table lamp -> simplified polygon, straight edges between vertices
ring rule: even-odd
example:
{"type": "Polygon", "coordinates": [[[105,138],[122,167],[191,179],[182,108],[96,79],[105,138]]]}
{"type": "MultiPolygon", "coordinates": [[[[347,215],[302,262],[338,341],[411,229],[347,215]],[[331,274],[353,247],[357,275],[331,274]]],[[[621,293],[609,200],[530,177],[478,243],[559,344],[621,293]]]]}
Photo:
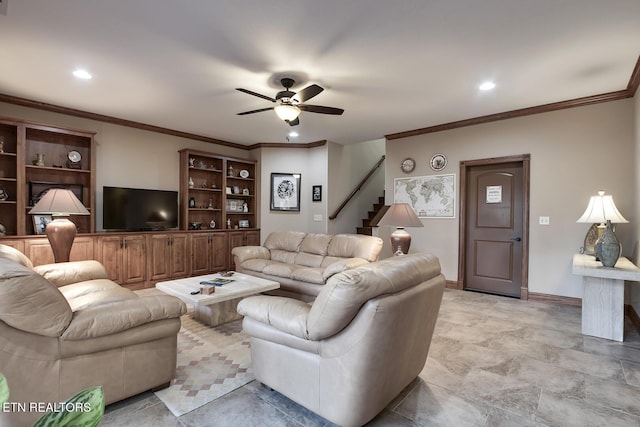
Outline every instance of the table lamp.
{"type": "MultiPolygon", "coordinates": [[[[597,195],[591,196],[589,203],[584,213],[577,221],[577,223],[588,223],[593,224],[587,233],[585,240],[585,244],[584,248],[586,254],[595,255],[598,260],[597,250],[591,250],[591,241],[597,246],[597,242],[601,240],[604,232],[607,226],[607,222],[614,223],[629,223],[617,209],[611,195],[605,195],[605,191],[598,191],[597,195]],[[595,224],[597,224],[597,239],[592,235],[595,224]]],[[[614,241],[613,245],[617,242],[617,238],[611,229],[614,241]]],[[[603,263],[611,264],[611,260],[605,260],[603,263]]],[[[619,256],[619,250],[618,255],[613,262],[612,267],[619,256]]]]}
{"type": "Polygon", "coordinates": [[[55,262],[68,262],[71,248],[76,234],[76,225],[67,218],[71,215],[90,215],[89,212],[73,193],[70,189],[65,189],[53,188],[48,190],[29,212],[32,215],[48,214],[52,215],[53,221],[47,224],[45,231],[53,251],[55,262]]]}
{"type": "Polygon", "coordinates": [[[407,254],[409,250],[411,242],[411,235],[403,228],[408,227],[423,227],[423,224],[416,214],[412,206],[406,203],[399,203],[391,205],[387,211],[377,224],[379,226],[393,226],[397,227],[390,237],[392,249],[395,255],[407,254]]]}

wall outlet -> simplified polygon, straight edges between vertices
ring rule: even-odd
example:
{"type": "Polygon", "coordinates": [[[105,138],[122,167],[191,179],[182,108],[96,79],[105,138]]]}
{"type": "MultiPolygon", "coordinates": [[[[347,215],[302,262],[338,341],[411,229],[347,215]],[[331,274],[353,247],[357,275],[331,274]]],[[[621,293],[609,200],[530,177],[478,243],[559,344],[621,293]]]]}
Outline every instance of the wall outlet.
{"type": "Polygon", "coordinates": [[[539,224],[542,225],[549,225],[550,223],[550,217],[548,216],[540,216],[539,219],[539,224]]]}

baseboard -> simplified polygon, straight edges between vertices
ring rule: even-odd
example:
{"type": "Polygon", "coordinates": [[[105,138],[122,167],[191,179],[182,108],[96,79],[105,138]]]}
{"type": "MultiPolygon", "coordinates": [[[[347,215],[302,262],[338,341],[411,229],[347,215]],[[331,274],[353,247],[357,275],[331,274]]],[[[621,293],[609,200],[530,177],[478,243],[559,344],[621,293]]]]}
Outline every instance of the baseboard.
{"type": "Polygon", "coordinates": [[[528,300],[549,303],[554,304],[575,306],[580,307],[582,306],[582,299],[578,298],[562,296],[540,293],[528,292],[528,300]]]}
{"type": "Polygon", "coordinates": [[[445,285],[446,289],[453,289],[457,290],[461,288],[458,287],[458,283],[457,281],[453,281],[447,280],[445,285]]]}

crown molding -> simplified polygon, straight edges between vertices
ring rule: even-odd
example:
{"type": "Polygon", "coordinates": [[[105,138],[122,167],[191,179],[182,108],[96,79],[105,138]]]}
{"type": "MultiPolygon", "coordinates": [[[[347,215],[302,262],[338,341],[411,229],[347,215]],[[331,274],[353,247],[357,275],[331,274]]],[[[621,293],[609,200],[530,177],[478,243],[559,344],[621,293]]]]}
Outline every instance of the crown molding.
{"type": "Polygon", "coordinates": [[[0,93],[0,102],[4,102],[16,105],[43,110],[87,119],[158,133],[220,145],[234,148],[248,150],[248,146],[244,145],[195,134],[162,127],[114,117],[61,106],[0,93]]]}
{"type": "Polygon", "coordinates": [[[396,133],[384,136],[388,140],[392,140],[448,130],[520,117],[578,107],[630,98],[634,97],[640,85],[640,55],[631,74],[628,85],[625,89],[606,93],[536,106],[467,119],[413,130],[396,133]]]}

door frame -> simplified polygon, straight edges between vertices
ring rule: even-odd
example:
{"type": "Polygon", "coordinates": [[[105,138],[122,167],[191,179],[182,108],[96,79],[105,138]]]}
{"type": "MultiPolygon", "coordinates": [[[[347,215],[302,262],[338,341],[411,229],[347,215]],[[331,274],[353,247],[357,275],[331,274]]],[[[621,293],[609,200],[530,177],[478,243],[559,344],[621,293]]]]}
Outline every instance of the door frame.
{"type": "Polygon", "coordinates": [[[460,203],[458,266],[458,272],[457,289],[464,290],[465,288],[464,278],[466,277],[466,245],[467,231],[466,227],[467,211],[468,208],[466,199],[468,191],[467,186],[467,170],[471,167],[489,165],[499,165],[505,163],[511,163],[518,162],[522,164],[523,193],[522,220],[523,227],[522,240],[522,265],[520,297],[523,300],[528,300],[529,234],[530,164],[530,154],[517,155],[464,161],[460,161],[460,203]]]}

